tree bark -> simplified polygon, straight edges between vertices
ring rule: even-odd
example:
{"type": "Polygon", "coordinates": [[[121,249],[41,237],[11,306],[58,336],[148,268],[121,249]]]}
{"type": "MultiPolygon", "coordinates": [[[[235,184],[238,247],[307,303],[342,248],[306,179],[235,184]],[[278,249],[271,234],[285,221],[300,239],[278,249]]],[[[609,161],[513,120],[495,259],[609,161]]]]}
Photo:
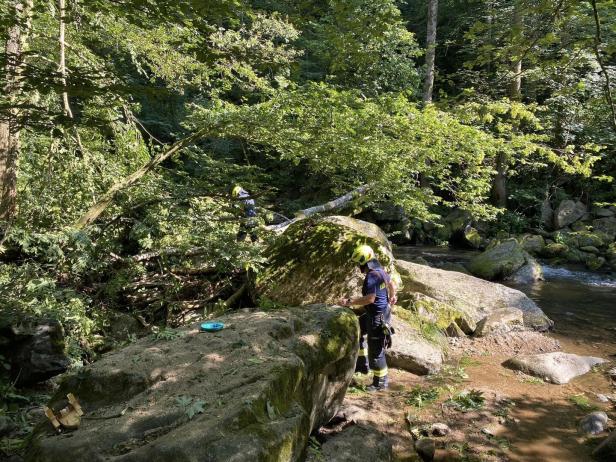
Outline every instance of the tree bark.
{"type": "Polygon", "coordinates": [[[596,0],[591,0],[591,4],[593,9],[593,14],[595,25],[594,52],[598,63],[605,80],[605,99],[610,109],[611,115],[610,122],[614,130],[616,130],[616,109],[612,93],[610,77],[605,65],[601,51],[602,42],[601,25],[597,7],[596,0]]]}
{"type": "Polygon", "coordinates": [[[16,21],[14,25],[9,28],[8,35],[5,47],[7,63],[5,69],[6,82],[3,91],[8,97],[9,107],[7,111],[0,116],[0,222],[5,229],[12,220],[16,212],[16,199],[17,195],[16,186],[17,161],[20,150],[20,117],[19,102],[21,98],[23,71],[22,53],[26,46],[31,24],[31,16],[33,5],[33,0],[15,0],[12,5],[16,21]]]}
{"type": "MultiPolygon", "coordinates": [[[[507,205],[507,173],[509,160],[506,154],[501,152],[496,156],[496,175],[493,182],[492,194],[494,205],[505,208],[507,205]]],[[[511,101],[520,101],[522,98],[522,55],[518,56],[519,48],[512,58],[510,70],[512,74],[508,95],[511,101]]],[[[523,27],[522,14],[520,0],[515,2],[512,21],[512,30],[520,36],[513,39],[519,41],[523,32],[523,27]]]]}
{"type": "MultiPolygon", "coordinates": [[[[522,65],[522,55],[518,56],[520,50],[518,49],[515,56],[513,58],[511,66],[512,79],[510,83],[509,94],[509,99],[516,101],[521,101],[522,65]]],[[[520,37],[516,37],[516,40],[521,38],[523,25],[521,7],[519,0],[515,2],[512,23],[512,28],[516,33],[520,34],[520,37]]]]}
{"type": "Polygon", "coordinates": [[[74,225],[77,229],[81,229],[93,223],[113,201],[119,192],[135,184],[145,175],[165,160],[172,157],[177,154],[184,148],[190,145],[199,139],[206,136],[210,129],[206,128],[200,130],[185,138],[176,142],[166,150],[161,152],[155,156],[146,164],[125,178],[112,185],[109,189],[74,225]]]}
{"type": "Polygon", "coordinates": [[[428,104],[432,102],[432,98],[434,82],[435,66],[436,38],[438,9],[438,0],[428,0],[427,30],[426,51],[426,73],[424,82],[422,99],[424,104],[428,104]]]}
{"type": "Polygon", "coordinates": [[[71,119],[73,118],[73,114],[69,104],[67,88],[67,78],[65,44],[65,28],[66,6],[66,0],[58,0],[59,16],[59,44],[60,48],[59,65],[59,69],[63,91],[62,95],[63,105],[65,115],[71,119]]]}

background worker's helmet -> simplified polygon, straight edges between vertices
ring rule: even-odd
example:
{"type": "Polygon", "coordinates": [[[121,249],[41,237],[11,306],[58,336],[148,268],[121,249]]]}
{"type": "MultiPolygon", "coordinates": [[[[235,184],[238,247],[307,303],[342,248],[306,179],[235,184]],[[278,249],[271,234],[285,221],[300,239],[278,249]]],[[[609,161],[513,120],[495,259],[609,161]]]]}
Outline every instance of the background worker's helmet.
{"type": "Polygon", "coordinates": [[[352,261],[360,265],[365,265],[369,261],[375,258],[375,255],[373,250],[370,246],[366,245],[358,245],[352,254],[351,259],[352,261]]]}
{"type": "Polygon", "coordinates": [[[242,190],[242,187],[238,185],[236,185],[232,190],[231,194],[233,198],[238,198],[242,190]]]}

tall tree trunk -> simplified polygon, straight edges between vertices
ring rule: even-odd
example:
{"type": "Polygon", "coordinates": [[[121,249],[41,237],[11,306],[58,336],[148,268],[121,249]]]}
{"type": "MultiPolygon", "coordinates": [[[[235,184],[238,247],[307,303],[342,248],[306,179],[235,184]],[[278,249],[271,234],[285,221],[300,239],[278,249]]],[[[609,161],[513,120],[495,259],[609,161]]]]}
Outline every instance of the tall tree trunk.
{"type": "MultiPolygon", "coordinates": [[[[500,152],[496,158],[496,175],[494,179],[492,190],[492,195],[494,204],[499,207],[507,207],[507,181],[508,159],[506,153],[500,152]]],[[[513,101],[520,101],[522,97],[521,87],[522,81],[522,56],[520,54],[519,47],[515,47],[516,51],[512,59],[510,70],[512,75],[508,93],[509,97],[513,101]]],[[[512,29],[516,35],[513,40],[519,41],[523,32],[523,26],[520,0],[516,0],[514,7],[512,22],[512,29]]]]}
{"type": "MultiPolygon", "coordinates": [[[[69,98],[67,88],[66,46],[66,0],[58,0],[59,18],[59,47],[60,51],[59,56],[59,72],[61,77],[61,81],[63,89],[62,96],[64,115],[70,119],[74,119],[74,115],[69,103],[69,98]]],[[[76,124],[73,128],[78,147],[83,155],[84,150],[79,132],[76,124]]]]}
{"type": "Polygon", "coordinates": [[[428,0],[427,29],[426,52],[426,73],[424,82],[422,99],[425,105],[432,102],[432,98],[434,82],[435,66],[436,38],[438,9],[438,0],[428,0]]]}
{"type": "Polygon", "coordinates": [[[73,114],[69,104],[67,88],[67,77],[65,43],[65,32],[66,4],[66,0],[58,0],[59,16],[59,44],[60,48],[59,69],[63,90],[62,96],[64,112],[66,116],[72,119],[73,118],[73,114]]]}
{"type": "Polygon", "coordinates": [[[33,6],[33,0],[16,0],[11,4],[16,23],[9,28],[5,49],[7,62],[5,69],[5,84],[3,91],[8,98],[9,106],[5,113],[0,115],[0,226],[6,228],[16,213],[16,177],[17,161],[20,150],[20,114],[19,105],[21,98],[23,68],[22,53],[26,46],[31,23],[31,14],[33,6]]]}
{"type": "Polygon", "coordinates": [[[591,5],[593,10],[593,14],[595,25],[594,52],[598,63],[605,80],[605,98],[611,113],[610,122],[614,130],[616,130],[616,107],[612,93],[610,76],[604,62],[604,58],[601,49],[603,45],[602,40],[601,25],[596,0],[591,0],[591,5]]]}

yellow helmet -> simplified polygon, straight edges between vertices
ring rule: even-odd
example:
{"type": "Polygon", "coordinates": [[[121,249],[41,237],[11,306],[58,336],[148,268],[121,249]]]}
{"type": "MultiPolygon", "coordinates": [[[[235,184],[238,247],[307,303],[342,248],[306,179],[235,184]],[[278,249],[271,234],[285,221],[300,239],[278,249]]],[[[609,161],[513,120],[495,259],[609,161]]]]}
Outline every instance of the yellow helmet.
{"type": "Polygon", "coordinates": [[[370,246],[366,245],[358,245],[355,249],[351,257],[352,261],[360,265],[365,265],[369,261],[375,258],[375,255],[373,250],[370,246]]]}
{"type": "Polygon", "coordinates": [[[231,194],[233,198],[235,198],[239,197],[240,192],[242,191],[242,187],[238,185],[237,185],[232,189],[232,193],[231,194]]]}

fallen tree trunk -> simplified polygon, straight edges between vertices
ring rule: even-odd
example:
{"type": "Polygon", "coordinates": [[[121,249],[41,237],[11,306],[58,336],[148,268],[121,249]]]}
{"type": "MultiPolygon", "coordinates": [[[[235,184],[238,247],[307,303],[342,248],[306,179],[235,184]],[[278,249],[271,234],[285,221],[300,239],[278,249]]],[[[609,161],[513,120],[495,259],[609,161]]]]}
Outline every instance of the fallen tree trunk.
{"type": "Polygon", "coordinates": [[[372,185],[366,184],[355,189],[346,194],[326,203],[295,212],[295,218],[291,219],[279,224],[266,227],[266,229],[276,232],[281,232],[293,223],[302,219],[321,213],[329,211],[341,209],[350,202],[366,194],[370,189],[372,185]]]}
{"type": "Polygon", "coordinates": [[[119,192],[135,184],[146,174],[167,159],[172,157],[178,153],[184,148],[207,135],[209,128],[200,130],[185,138],[176,142],[168,149],[156,155],[146,164],[125,178],[112,185],[109,189],[74,225],[76,229],[81,229],[93,223],[111,203],[119,192]]]}

